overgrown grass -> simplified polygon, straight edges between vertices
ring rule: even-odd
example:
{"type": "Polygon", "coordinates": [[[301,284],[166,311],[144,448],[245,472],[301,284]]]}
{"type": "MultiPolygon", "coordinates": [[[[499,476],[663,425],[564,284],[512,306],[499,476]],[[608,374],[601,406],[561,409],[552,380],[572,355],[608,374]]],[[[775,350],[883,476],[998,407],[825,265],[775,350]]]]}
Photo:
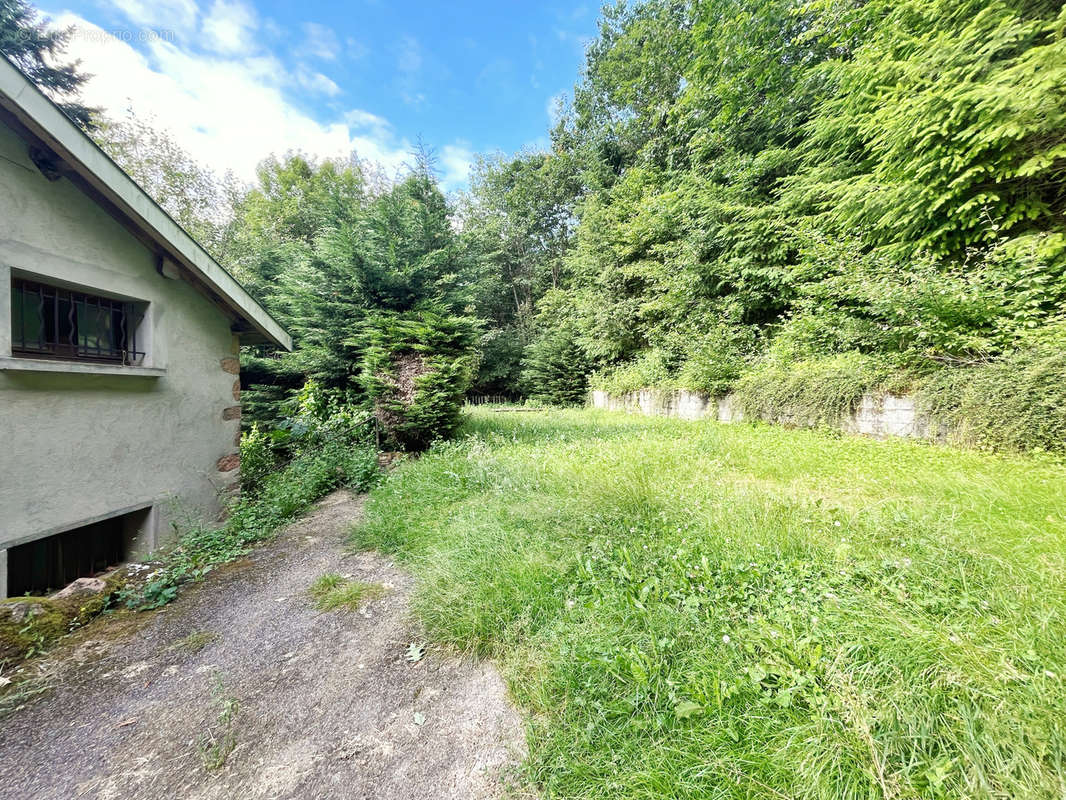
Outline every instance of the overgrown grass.
{"type": "Polygon", "coordinates": [[[347,579],[336,573],[328,573],[321,576],[313,582],[309,591],[319,611],[330,611],[339,608],[355,611],[365,602],[381,595],[384,590],[383,585],[347,579]]]}
{"type": "Polygon", "coordinates": [[[373,492],[365,524],[353,533],[355,544],[396,552],[419,576],[414,606],[433,639],[501,660],[517,703],[529,714],[529,775],[550,798],[891,798],[1062,797],[1066,789],[1066,595],[1066,469],[1042,459],[998,456],[898,441],[878,442],[811,431],[641,418],[587,411],[508,414],[474,412],[465,438],[403,465],[373,492]]]}

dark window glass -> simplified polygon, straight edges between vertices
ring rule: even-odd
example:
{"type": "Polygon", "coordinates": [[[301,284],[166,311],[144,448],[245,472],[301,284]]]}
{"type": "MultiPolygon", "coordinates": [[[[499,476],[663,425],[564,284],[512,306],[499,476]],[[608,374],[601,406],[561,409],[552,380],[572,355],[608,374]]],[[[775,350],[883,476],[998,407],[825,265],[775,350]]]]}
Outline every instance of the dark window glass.
{"type": "Polygon", "coordinates": [[[136,331],[143,315],[135,303],[93,295],[17,278],[12,280],[12,351],[14,356],[114,362],[132,365],[141,363],[146,352],[138,348],[136,331]]]}
{"type": "Polygon", "coordinates": [[[77,578],[93,576],[122,562],[125,558],[125,538],[123,526],[124,516],[13,547],[8,550],[8,592],[13,597],[25,594],[42,595],[62,588],[77,578]]]}

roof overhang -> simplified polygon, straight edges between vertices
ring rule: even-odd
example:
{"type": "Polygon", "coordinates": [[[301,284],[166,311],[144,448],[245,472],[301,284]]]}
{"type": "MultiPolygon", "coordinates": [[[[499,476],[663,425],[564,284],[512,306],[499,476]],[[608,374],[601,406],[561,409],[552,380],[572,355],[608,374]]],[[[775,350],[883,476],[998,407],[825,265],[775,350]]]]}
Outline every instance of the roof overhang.
{"type": "Polygon", "coordinates": [[[45,166],[57,176],[67,178],[111,214],[156,255],[157,268],[162,275],[188,281],[231,318],[232,330],[248,342],[272,344],[292,350],[292,338],[259,303],[97,145],[20,71],[4,57],[0,55],[0,120],[9,124],[38,152],[31,154],[40,167],[45,166]]]}

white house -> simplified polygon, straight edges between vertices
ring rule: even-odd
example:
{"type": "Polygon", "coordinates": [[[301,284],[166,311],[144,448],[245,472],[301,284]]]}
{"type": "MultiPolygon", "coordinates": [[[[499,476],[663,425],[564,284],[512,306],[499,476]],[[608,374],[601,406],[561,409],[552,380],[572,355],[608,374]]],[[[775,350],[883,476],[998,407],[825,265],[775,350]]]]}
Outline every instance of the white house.
{"type": "Polygon", "coordinates": [[[240,417],[238,343],[268,343],[291,350],[291,337],[246,291],[12,64],[0,56],[0,598],[51,589],[157,547],[184,521],[212,521],[218,517],[220,498],[237,480],[240,417]]]}

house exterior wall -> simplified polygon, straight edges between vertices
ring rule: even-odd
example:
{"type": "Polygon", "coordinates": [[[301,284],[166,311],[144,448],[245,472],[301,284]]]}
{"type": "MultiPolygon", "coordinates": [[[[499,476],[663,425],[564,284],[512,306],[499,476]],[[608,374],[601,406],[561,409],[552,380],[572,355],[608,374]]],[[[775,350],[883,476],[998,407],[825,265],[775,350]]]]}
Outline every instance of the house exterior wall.
{"type": "Polygon", "coordinates": [[[173,535],[173,522],[216,519],[221,494],[235,483],[239,409],[237,346],[227,316],[187,283],[158,274],[155,255],[97,204],[65,179],[50,182],[34,166],[21,139],[0,123],[0,550],[130,510],[154,507],[135,542],[137,551],[149,551],[173,535]],[[39,363],[35,370],[11,355],[11,277],[13,273],[149,303],[141,330],[148,340],[148,355],[142,368],[39,363]]]}

